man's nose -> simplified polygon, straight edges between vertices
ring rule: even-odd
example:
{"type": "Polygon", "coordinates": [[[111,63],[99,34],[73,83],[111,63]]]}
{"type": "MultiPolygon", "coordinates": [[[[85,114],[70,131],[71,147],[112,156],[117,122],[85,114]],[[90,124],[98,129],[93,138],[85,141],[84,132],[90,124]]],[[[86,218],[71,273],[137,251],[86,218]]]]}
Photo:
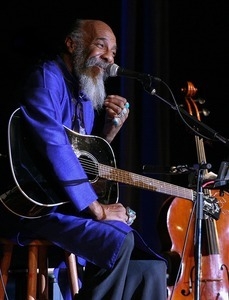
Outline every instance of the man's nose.
{"type": "Polygon", "coordinates": [[[111,51],[107,51],[101,56],[103,58],[101,59],[107,60],[105,61],[111,64],[114,63],[114,59],[113,52],[111,51]]]}

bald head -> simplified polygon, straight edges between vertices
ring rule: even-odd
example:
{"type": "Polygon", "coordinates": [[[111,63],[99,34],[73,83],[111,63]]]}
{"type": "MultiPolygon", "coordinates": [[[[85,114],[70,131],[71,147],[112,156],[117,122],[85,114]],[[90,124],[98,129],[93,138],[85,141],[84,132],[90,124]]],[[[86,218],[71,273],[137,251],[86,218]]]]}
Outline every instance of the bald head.
{"type": "Polygon", "coordinates": [[[116,47],[116,38],[110,26],[104,22],[99,20],[90,20],[92,19],[82,20],[82,19],[77,21],[75,29],[72,33],[78,31],[77,28],[81,30],[83,41],[84,39],[85,46],[87,46],[91,44],[93,40],[100,38],[105,39],[109,41],[116,47]]]}

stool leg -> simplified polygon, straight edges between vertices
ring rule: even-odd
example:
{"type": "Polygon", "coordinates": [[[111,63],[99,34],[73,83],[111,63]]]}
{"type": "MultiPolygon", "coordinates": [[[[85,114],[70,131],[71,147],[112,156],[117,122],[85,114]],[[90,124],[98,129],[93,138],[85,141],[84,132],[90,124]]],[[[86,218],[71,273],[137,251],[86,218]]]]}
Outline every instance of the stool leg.
{"type": "Polygon", "coordinates": [[[79,289],[78,276],[77,267],[76,256],[72,253],[70,253],[66,251],[65,250],[66,262],[68,268],[68,272],[70,284],[73,300],[78,293],[79,289]]]}
{"type": "Polygon", "coordinates": [[[37,276],[38,258],[38,246],[36,245],[29,245],[28,248],[28,269],[27,288],[27,300],[36,300],[37,281],[37,276]]]}
{"type": "Polygon", "coordinates": [[[9,243],[10,244],[4,244],[3,247],[3,256],[1,260],[0,266],[2,279],[0,282],[0,300],[4,300],[5,296],[5,289],[7,284],[8,278],[8,272],[10,267],[12,255],[13,249],[13,244],[9,243]]]}
{"type": "Polygon", "coordinates": [[[39,266],[38,267],[39,271],[38,276],[38,290],[39,300],[48,300],[48,270],[47,251],[47,247],[45,246],[39,246],[39,258],[38,262],[39,266]]]}

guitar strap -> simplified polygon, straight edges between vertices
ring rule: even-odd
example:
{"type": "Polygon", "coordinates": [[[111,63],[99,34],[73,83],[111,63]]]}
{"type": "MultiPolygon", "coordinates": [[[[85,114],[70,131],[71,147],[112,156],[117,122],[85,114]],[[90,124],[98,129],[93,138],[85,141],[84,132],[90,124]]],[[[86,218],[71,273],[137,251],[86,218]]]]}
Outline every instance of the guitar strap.
{"type": "Polygon", "coordinates": [[[84,179],[71,180],[65,181],[61,181],[59,182],[63,185],[62,186],[66,187],[67,186],[73,186],[81,184],[85,182],[88,182],[88,178],[84,178],[84,179]]]}
{"type": "Polygon", "coordinates": [[[76,131],[76,130],[81,134],[86,134],[84,122],[83,113],[82,97],[81,95],[79,96],[80,100],[76,105],[75,110],[76,108],[76,116],[75,125],[77,120],[78,122],[77,127],[79,126],[79,128],[74,128],[72,129],[76,131]]]}

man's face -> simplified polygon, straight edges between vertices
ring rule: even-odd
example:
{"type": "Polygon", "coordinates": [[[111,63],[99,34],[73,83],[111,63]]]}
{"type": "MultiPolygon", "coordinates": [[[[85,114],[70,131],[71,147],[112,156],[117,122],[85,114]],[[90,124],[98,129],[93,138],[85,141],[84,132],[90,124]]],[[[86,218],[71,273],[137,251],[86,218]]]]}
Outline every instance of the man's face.
{"type": "Polygon", "coordinates": [[[84,93],[91,99],[95,108],[98,109],[102,107],[105,97],[105,93],[104,82],[108,77],[105,71],[108,65],[114,63],[114,58],[116,54],[116,39],[113,33],[110,28],[102,22],[96,22],[98,21],[85,25],[85,30],[84,39],[81,46],[78,43],[76,49],[73,54],[73,63],[74,71],[76,75],[79,79],[81,84],[81,88],[84,93]]]}
{"type": "Polygon", "coordinates": [[[75,58],[75,66],[77,73],[83,73],[88,75],[94,78],[99,74],[103,73],[106,80],[106,72],[104,72],[108,65],[114,63],[114,59],[117,50],[116,39],[110,27],[106,24],[100,21],[90,21],[84,24],[83,30],[84,30],[83,40],[81,44],[78,43],[76,47],[75,58]]]}
{"type": "Polygon", "coordinates": [[[103,71],[109,64],[113,64],[117,49],[116,41],[116,37],[111,29],[108,25],[104,23],[99,21],[91,22],[85,24],[84,28],[85,32],[84,39],[85,46],[87,58],[88,60],[92,59],[95,63],[93,72],[97,73],[103,71]],[[99,62],[96,64],[96,60],[99,62]]]}

